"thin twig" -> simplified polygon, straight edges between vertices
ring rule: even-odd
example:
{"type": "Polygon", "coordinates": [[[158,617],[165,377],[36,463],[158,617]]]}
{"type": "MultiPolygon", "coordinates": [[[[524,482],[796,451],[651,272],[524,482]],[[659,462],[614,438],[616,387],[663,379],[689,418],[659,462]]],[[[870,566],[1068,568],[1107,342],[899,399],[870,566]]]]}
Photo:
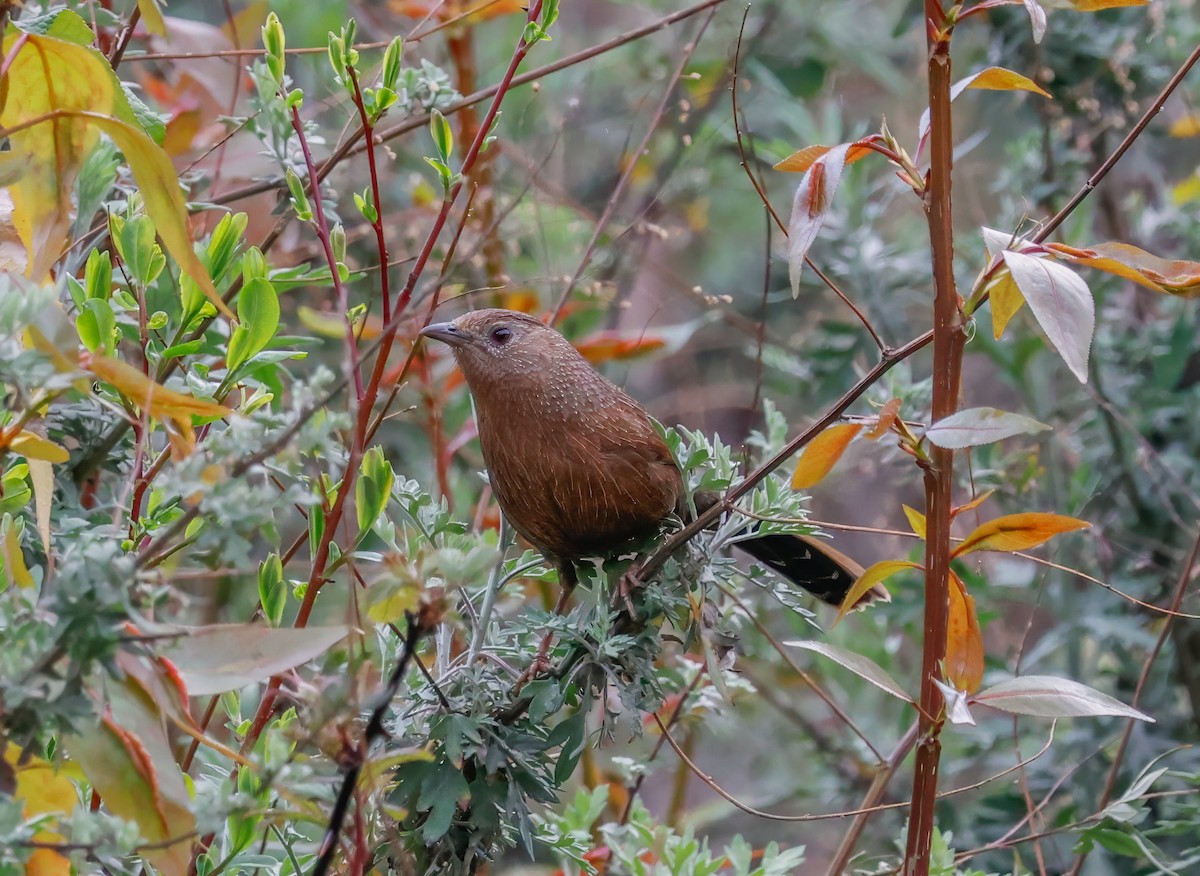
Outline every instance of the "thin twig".
{"type": "Polygon", "coordinates": [[[414,614],[406,613],[407,631],[399,657],[387,685],[380,695],[366,727],[354,762],[345,772],[340,790],[330,817],[311,876],[324,876],[328,871],[337,847],[338,841],[351,798],[363,766],[368,760],[371,748],[376,741],[384,735],[383,719],[403,680],[410,661],[414,658],[416,646],[422,632],[414,614]]]}

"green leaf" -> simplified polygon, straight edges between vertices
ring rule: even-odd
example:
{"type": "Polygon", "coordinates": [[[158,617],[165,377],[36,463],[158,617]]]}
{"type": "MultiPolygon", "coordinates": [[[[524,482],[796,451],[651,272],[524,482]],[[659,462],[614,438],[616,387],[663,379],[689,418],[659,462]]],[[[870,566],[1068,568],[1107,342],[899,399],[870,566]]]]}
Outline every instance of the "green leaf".
{"type": "Polygon", "coordinates": [[[237,309],[239,323],[231,335],[226,358],[229,372],[233,371],[263,349],[274,337],[279,325],[280,309],[277,294],[269,280],[256,277],[244,286],[238,296],[237,309]]]}
{"type": "Polygon", "coordinates": [[[395,90],[401,66],[403,50],[403,39],[397,35],[389,44],[385,50],[383,57],[381,79],[382,86],[390,90],[395,90]]]}
{"type": "Polygon", "coordinates": [[[90,298],[85,302],[75,324],[81,341],[91,352],[107,352],[113,343],[116,326],[115,316],[111,306],[107,300],[96,298],[90,298]]]}
{"type": "Polygon", "coordinates": [[[438,156],[443,164],[449,163],[453,150],[453,134],[449,121],[438,109],[431,110],[430,128],[432,137],[438,156]]]}
{"type": "Polygon", "coordinates": [[[282,563],[278,554],[272,553],[260,564],[258,578],[259,598],[265,618],[272,627],[279,627],[286,603],[287,592],[284,585],[282,563]]]}
{"type": "Polygon", "coordinates": [[[356,508],[360,539],[373,526],[385,509],[396,477],[381,448],[377,445],[370,448],[364,455],[360,475],[356,484],[356,508]]]}

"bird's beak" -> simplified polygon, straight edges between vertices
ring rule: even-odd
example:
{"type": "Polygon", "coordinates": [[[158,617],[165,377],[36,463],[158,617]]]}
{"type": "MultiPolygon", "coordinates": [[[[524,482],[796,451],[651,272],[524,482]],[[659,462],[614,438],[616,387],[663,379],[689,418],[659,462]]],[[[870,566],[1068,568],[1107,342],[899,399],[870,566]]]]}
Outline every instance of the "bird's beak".
{"type": "Polygon", "coordinates": [[[440,341],[452,347],[460,347],[466,345],[469,341],[469,336],[458,328],[453,322],[431,323],[420,331],[420,335],[431,339],[440,341]]]}

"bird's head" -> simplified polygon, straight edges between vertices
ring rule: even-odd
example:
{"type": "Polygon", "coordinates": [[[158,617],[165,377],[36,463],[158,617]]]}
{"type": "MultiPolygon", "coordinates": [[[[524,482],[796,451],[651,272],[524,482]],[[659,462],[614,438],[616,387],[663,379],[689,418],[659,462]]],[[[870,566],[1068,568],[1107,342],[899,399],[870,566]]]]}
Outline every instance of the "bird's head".
{"type": "Polygon", "coordinates": [[[523,313],[501,309],[486,309],[465,314],[450,322],[429,324],[420,334],[450,346],[469,386],[474,392],[494,382],[506,382],[522,376],[544,375],[580,366],[591,369],[563,336],[537,319],[523,313]]]}

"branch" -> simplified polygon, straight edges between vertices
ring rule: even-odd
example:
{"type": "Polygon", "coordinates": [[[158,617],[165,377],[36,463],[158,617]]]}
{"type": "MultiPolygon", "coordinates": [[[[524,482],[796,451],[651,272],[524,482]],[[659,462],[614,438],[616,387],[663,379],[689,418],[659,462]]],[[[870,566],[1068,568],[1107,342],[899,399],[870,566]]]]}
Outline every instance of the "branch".
{"type": "Polygon", "coordinates": [[[383,719],[389,706],[396,695],[407,670],[410,660],[414,659],[416,646],[423,631],[413,613],[406,613],[407,630],[400,655],[386,687],[381,693],[365,730],[356,760],[346,771],[318,853],[318,858],[310,876],[325,876],[329,870],[353,792],[357,785],[363,764],[367,761],[371,747],[380,737],[384,736],[383,719]]]}

